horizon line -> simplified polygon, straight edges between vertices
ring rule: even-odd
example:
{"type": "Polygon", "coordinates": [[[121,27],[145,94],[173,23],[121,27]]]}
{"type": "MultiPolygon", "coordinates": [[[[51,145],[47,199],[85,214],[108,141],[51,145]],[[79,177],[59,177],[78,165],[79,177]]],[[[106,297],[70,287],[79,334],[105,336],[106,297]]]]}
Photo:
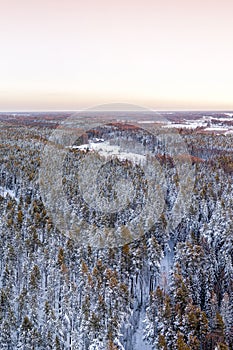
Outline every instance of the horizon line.
{"type": "Polygon", "coordinates": [[[71,110],[67,109],[61,110],[51,109],[45,110],[47,109],[25,110],[0,110],[1,115],[2,114],[7,113],[13,114],[18,113],[45,113],[70,112],[74,112],[72,113],[79,112],[233,112],[233,109],[203,109],[154,109],[150,109],[126,110],[128,109],[122,110],[113,109],[105,110],[101,110],[89,108],[82,108],[84,109],[79,109],[71,110]]]}

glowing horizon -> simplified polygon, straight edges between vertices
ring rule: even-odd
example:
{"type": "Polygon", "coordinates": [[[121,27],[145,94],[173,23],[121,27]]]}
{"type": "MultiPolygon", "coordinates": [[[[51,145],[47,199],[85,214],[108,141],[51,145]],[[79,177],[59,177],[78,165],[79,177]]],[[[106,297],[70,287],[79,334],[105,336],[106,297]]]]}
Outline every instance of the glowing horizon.
{"type": "Polygon", "coordinates": [[[143,105],[156,110],[233,110],[233,97],[231,92],[233,80],[233,47],[232,43],[233,27],[231,16],[233,9],[233,3],[227,0],[201,1],[170,0],[160,1],[147,0],[141,1],[123,0],[110,4],[107,0],[85,1],[68,0],[64,1],[43,0],[39,2],[10,0],[1,6],[0,22],[1,36],[0,95],[0,111],[78,110],[100,104],[116,102],[143,105]]]}

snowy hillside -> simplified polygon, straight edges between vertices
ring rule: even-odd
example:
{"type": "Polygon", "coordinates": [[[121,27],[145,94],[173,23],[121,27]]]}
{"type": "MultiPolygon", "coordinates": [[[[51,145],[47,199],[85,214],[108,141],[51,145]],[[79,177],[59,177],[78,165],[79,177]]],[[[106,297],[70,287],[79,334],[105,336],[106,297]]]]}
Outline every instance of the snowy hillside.
{"type": "MultiPolygon", "coordinates": [[[[233,137],[231,133],[201,133],[197,129],[178,130],[178,126],[184,123],[171,121],[168,128],[141,117],[136,125],[115,123],[87,130],[72,143],[61,147],[53,137],[53,119],[43,117],[36,125],[33,117],[29,126],[25,120],[20,125],[16,114],[10,124],[2,124],[0,131],[0,236],[0,350],[11,350],[198,350],[233,349],[233,247],[232,204],[233,174],[232,147],[233,137]],[[44,163],[48,166],[50,173],[43,170],[44,163]]],[[[201,122],[190,118],[186,120],[187,125],[195,126],[193,120],[205,129],[225,127],[224,123],[231,122],[232,115],[229,111],[216,122],[216,117],[201,116],[201,122]]]]}

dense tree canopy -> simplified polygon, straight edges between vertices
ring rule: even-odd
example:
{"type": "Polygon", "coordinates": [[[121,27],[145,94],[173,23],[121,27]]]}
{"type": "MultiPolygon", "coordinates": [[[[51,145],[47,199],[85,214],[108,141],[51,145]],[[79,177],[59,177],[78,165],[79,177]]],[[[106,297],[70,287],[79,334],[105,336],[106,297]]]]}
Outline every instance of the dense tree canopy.
{"type": "MultiPolygon", "coordinates": [[[[99,225],[98,210],[89,209],[81,197],[77,183],[77,175],[73,167],[78,167],[86,153],[77,149],[70,149],[63,165],[63,187],[71,206],[80,203],[75,212],[98,227],[107,227],[103,234],[106,239],[117,227],[127,243],[116,247],[105,247],[98,249],[90,245],[80,245],[73,237],[60,232],[43,203],[38,182],[41,152],[45,141],[51,132],[48,128],[4,126],[1,130],[0,161],[0,233],[1,237],[0,254],[0,339],[1,349],[37,350],[42,349],[115,350],[134,350],[138,339],[154,349],[169,350],[229,350],[233,348],[233,295],[232,158],[232,136],[210,135],[200,135],[194,132],[182,135],[192,159],[195,181],[193,192],[188,194],[192,200],[177,227],[169,226],[169,221],[179,190],[179,176],[170,155],[164,152],[163,145],[153,137],[141,131],[125,130],[115,127],[111,134],[109,128],[90,132],[88,137],[119,137],[150,147],[163,170],[165,181],[163,190],[166,205],[157,222],[150,223],[148,231],[144,230],[138,239],[129,241],[130,234],[123,222],[133,216],[144,204],[148,186],[142,171],[130,161],[111,160],[111,171],[116,171],[99,185],[109,200],[115,200],[117,195],[113,182],[118,180],[119,175],[135,179],[135,201],[127,206],[127,210],[102,217],[99,225]]],[[[183,200],[186,195],[184,188],[183,200]]]]}

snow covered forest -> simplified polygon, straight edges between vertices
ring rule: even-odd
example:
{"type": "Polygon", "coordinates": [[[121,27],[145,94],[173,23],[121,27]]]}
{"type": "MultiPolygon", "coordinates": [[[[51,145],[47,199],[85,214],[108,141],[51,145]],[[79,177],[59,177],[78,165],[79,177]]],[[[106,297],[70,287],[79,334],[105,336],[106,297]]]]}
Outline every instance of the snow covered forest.
{"type": "MultiPolygon", "coordinates": [[[[182,198],[190,197],[190,205],[186,205],[184,214],[177,225],[169,225],[170,216],[180,189],[180,181],[174,161],[160,142],[143,131],[125,126],[105,129],[92,130],[77,141],[76,145],[68,150],[63,167],[63,189],[71,206],[75,207],[77,216],[83,217],[100,231],[105,229],[105,236],[117,229],[126,237],[126,243],[116,246],[108,245],[98,248],[90,244],[81,244],[71,236],[60,231],[44,204],[39,185],[39,173],[42,152],[53,130],[53,123],[27,125],[2,122],[0,130],[0,274],[0,350],[7,350],[152,350],[233,350],[233,147],[233,135],[201,134],[193,130],[178,129],[174,132],[179,133],[187,148],[194,177],[193,188],[191,192],[183,188],[182,198]],[[157,221],[151,223],[149,229],[143,231],[138,239],[130,239],[130,233],[124,230],[124,223],[139,213],[146,200],[148,185],[139,164],[134,164],[134,158],[121,159],[119,155],[111,159],[110,167],[104,170],[112,174],[99,182],[99,191],[112,202],[117,195],[114,184],[119,177],[128,176],[132,179],[138,200],[117,215],[109,213],[104,219],[98,211],[88,209],[79,190],[77,172],[81,160],[100,150],[102,141],[111,137],[130,140],[150,149],[163,171],[163,190],[165,206],[157,221]],[[89,139],[94,140],[90,146],[89,139]]],[[[185,166],[188,155],[182,155],[182,161],[185,166]]],[[[109,151],[110,141],[107,149],[102,146],[103,153],[109,151]]]]}

